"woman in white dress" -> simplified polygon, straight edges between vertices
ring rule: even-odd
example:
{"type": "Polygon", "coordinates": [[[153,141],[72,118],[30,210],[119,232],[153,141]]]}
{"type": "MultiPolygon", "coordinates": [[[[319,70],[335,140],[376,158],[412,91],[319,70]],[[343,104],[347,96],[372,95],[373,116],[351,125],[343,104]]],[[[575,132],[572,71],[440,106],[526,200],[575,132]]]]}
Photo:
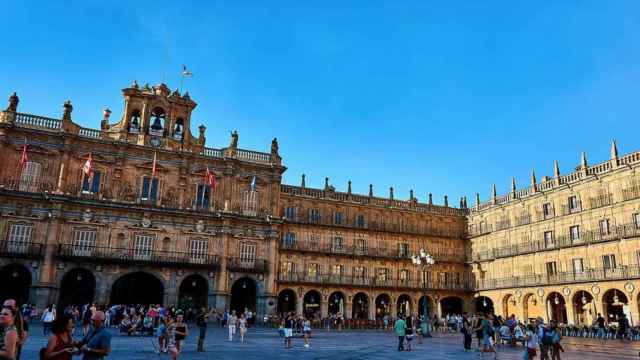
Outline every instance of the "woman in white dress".
{"type": "Polygon", "coordinates": [[[245,317],[245,313],[241,314],[239,319],[238,320],[238,325],[240,334],[241,342],[244,343],[245,341],[245,335],[247,331],[247,320],[245,317]]]}

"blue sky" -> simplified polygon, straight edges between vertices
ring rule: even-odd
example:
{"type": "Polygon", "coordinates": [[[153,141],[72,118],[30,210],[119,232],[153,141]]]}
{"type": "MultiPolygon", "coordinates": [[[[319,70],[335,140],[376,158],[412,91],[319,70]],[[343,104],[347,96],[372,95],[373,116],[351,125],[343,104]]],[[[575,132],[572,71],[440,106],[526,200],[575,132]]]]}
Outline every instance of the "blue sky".
{"type": "Polygon", "coordinates": [[[484,1],[209,1],[205,2],[21,1],[12,5],[0,25],[4,55],[0,58],[0,94],[20,93],[20,111],[59,117],[66,98],[73,101],[75,122],[98,129],[102,106],[109,105],[119,119],[123,106],[120,90],[134,80],[156,84],[164,78],[171,88],[179,87],[180,65],[186,63],[195,75],[185,85],[198,105],[193,116],[192,132],[200,122],[207,126],[207,146],[220,147],[228,145],[230,129],[240,131],[239,147],[267,151],[272,137],[278,137],[286,167],[284,182],[298,184],[300,174],[307,173],[307,185],[321,187],[327,175],[338,190],[345,190],[347,181],[352,179],[354,192],[366,193],[371,182],[377,194],[387,196],[389,186],[394,186],[396,198],[408,198],[411,188],[423,202],[430,191],[438,203],[446,193],[453,203],[466,194],[471,205],[476,191],[486,200],[494,182],[501,193],[508,191],[512,175],[521,186],[528,185],[532,167],[539,177],[552,174],[553,159],[558,159],[563,174],[578,165],[580,152],[585,150],[591,163],[608,159],[610,140],[616,137],[621,154],[640,149],[638,130],[640,110],[640,1],[562,1],[544,2],[484,1]]]}

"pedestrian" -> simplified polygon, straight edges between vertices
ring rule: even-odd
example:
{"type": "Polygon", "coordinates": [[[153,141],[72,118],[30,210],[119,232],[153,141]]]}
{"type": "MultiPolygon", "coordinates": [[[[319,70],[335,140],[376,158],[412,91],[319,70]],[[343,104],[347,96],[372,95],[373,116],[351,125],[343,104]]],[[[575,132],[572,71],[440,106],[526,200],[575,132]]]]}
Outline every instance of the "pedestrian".
{"type": "Polygon", "coordinates": [[[462,326],[462,331],[464,338],[463,343],[465,352],[466,351],[471,351],[472,335],[472,327],[471,322],[468,317],[467,313],[463,313],[462,326]]]}
{"type": "Polygon", "coordinates": [[[43,334],[44,336],[48,336],[50,332],[52,324],[55,319],[56,315],[56,311],[52,304],[47,307],[43,313],[41,318],[43,325],[43,334]]]}
{"type": "Polygon", "coordinates": [[[167,350],[170,355],[172,360],[178,359],[180,351],[177,344],[176,335],[176,323],[171,320],[170,315],[167,315],[166,334],[166,338],[167,350]]]}
{"type": "Polygon", "coordinates": [[[552,338],[546,335],[548,328],[544,325],[544,321],[540,316],[536,320],[536,327],[538,340],[539,344],[540,354],[540,360],[549,360],[549,351],[552,344],[552,338]]]}
{"type": "MultiPolygon", "coordinates": [[[[89,331],[91,322],[92,314],[93,314],[90,306],[89,307],[89,304],[85,305],[84,310],[82,314],[82,335],[85,336],[89,331]]],[[[105,320],[106,318],[106,313],[105,315],[105,320]]]]}
{"type": "Polygon", "coordinates": [[[560,345],[561,335],[556,322],[552,320],[550,323],[549,335],[551,338],[552,344],[550,345],[551,359],[554,360],[560,360],[560,352],[564,352],[564,348],[560,345]]]}
{"type": "Polygon", "coordinates": [[[72,334],[75,327],[75,323],[71,315],[64,313],[52,323],[52,331],[53,335],[49,337],[47,345],[44,352],[44,360],[71,360],[74,350],[72,334]]]}
{"type": "Polygon", "coordinates": [[[167,333],[167,324],[171,319],[168,317],[163,317],[159,319],[158,326],[156,330],[156,335],[158,342],[158,349],[155,353],[159,354],[162,352],[166,353],[167,351],[166,343],[167,333]]]}
{"type": "Polygon", "coordinates": [[[84,360],[100,360],[107,356],[111,350],[111,335],[107,329],[103,325],[106,315],[101,311],[96,311],[92,316],[91,320],[93,327],[87,335],[79,342],[73,345],[80,347],[80,351],[84,354],[83,357],[84,360]]]}
{"type": "Polygon", "coordinates": [[[211,312],[207,312],[206,308],[202,307],[199,313],[196,318],[196,324],[199,330],[199,334],[197,348],[197,352],[204,352],[204,344],[207,328],[208,318],[211,312]]]}
{"type": "Polygon", "coordinates": [[[412,351],[412,348],[411,343],[413,339],[414,333],[414,327],[415,323],[413,317],[414,316],[408,315],[405,321],[406,327],[405,333],[407,348],[406,346],[406,351],[412,351]]]}
{"type": "Polygon", "coordinates": [[[19,311],[19,307],[17,306],[17,302],[13,299],[8,299],[3,303],[3,307],[12,309],[16,311],[16,316],[15,325],[17,330],[18,336],[16,360],[20,359],[22,348],[26,342],[28,337],[29,327],[28,321],[25,321],[21,311],[19,311]]]}
{"type": "Polygon", "coordinates": [[[229,341],[233,341],[233,336],[235,335],[236,331],[237,322],[237,318],[235,310],[233,310],[229,316],[227,320],[228,334],[228,339],[229,341]]]}
{"type": "Polygon", "coordinates": [[[616,337],[620,339],[621,340],[625,340],[629,326],[629,322],[626,316],[626,314],[622,313],[620,317],[618,319],[618,327],[616,337]]]}
{"type": "Polygon", "coordinates": [[[15,325],[17,314],[16,310],[9,308],[3,308],[0,312],[0,328],[2,328],[2,336],[0,346],[0,358],[5,359],[14,360],[16,357],[19,338],[17,329],[15,325]]]}
{"type": "Polygon", "coordinates": [[[247,332],[248,323],[248,319],[246,318],[245,317],[245,313],[241,314],[238,320],[238,324],[241,342],[242,343],[246,342],[245,341],[245,336],[247,332]]]}
{"type": "Polygon", "coordinates": [[[305,317],[303,324],[304,348],[310,348],[311,327],[311,323],[309,319],[305,317]]]}
{"type": "Polygon", "coordinates": [[[184,316],[181,311],[178,311],[176,316],[175,329],[175,344],[179,352],[181,352],[184,341],[188,335],[188,328],[184,320],[184,316]]]}
{"type": "Polygon", "coordinates": [[[525,333],[526,344],[525,355],[524,359],[531,360],[535,359],[536,353],[536,348],[539,342],[537,328],[533,324],[529,324],[525,333]]]}
{"type": "Polygon", "coordinates": [[[398,338],[398,351],[404,351],[404,343],[406,335],[406,323],[403,318],[402,314],[399,314],[394,326],[395,333],[398,338]]]}
{"type": "Polygon", "coordinates": [[[479,328],[482,332],[482,347],[480,350],[481,355],[487,352],[494,353],[494,357],[497,358],[497,353],[494,342],[493,338],[495,334],[493,326],[493,315],[490,314],[486,316],[481,316],[481,319],[479,323],[479,328]]]}
{"type": "Polygon", "coordinates": [[[284,321],[284,328],[283,326],[284,334],[284,343],[285,349],[293,348],[292,347],[292,346],[293,329],[295,325],[295,321],[294,317],[292,313],[288,314],[284,321]]]}
{"type": "Polygon", "coordinates": [[[597,337],[605,341],[605,320],[603,316],[602,316],[599,312],[595,321],[595,326],[597,329],[597,337]]]}

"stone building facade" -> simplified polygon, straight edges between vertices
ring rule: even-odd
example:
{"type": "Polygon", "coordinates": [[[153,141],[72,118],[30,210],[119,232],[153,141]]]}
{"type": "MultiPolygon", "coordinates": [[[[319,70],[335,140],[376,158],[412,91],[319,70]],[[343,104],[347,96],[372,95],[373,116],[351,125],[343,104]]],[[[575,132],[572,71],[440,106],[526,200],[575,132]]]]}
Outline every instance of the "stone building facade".
{"type": "Polygon", "coordinates": [[[282,184],[283,165],[275,138],[268,153],[239,149],[239,135],[233,131],[228,147],[206,148],[205,127],[201,125],[196,136],[191,133],[191,111],[197,106],[187,93],[171,92],[166,85],[140,86],[136,82],[123,90],[124,114],[113,122],[110,109],[105,109],[99,130],[82,127],[73,121],[73,105],[66,101],[61,119],[21,113],[17,95],[10,96],[8,109],[0,113],[0,234],[0,298],[11,297],[38,304],[125,303],[162,303],[256,311],[260,315],[295,310],[324,316],[338,312],[347,318],[367,318],[428,308],[432,313],[458,313],[470,305],[472,280],[465,258],[466,209],[420,203],[411,195],[409,200],[400,200],[377,197],[338,192],[328,184],[321,190],[282,184]],[[435,255],[437,264],[423,271],[414,266],[408,257],[423,247],[435,255]]]}

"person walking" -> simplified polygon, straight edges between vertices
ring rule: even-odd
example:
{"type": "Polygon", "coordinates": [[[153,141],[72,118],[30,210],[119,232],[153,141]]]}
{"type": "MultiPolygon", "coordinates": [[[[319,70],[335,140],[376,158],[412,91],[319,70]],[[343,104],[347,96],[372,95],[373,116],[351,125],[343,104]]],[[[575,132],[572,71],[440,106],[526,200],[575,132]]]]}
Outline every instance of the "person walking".
{"type": "Polygon", "coordinates": [[[536,355],[536,349],[539,342],[537,328],[533,324],[529,324],[525,333],[526,344],[525,355],[525,359],[530,360],[534,360],[536,355]]]}
{"type": "Polygon", "coordinates": [[[199,330],[199,334],[197,348],[197,352],[204,352],[204,343],[207,330],[208,319],[211,313],[212,312],[207,312],[206,308],[202,307],[199,313],[196,318],[196,324],[199,330]]]}
{"type": "Polygon", "coordinates": [[[16,360],[20,359],[22,348],[26,342],[28,337],[29,329],[29,325],[19,308],[15,299],[8,299],[3,303],[3,307],[12,309],[16,311],[16,319],[15,324],[18,334],[17,350],[16,355],[16,360]]]}
{"type": "Polygon", "coordinates": [[[620,317],[618,319],[618,327],[616,337],[622,341],[624,341],[627,335],[627,332],[629,328],[629,322],[626,316],[626,314],[622,313],[620,317]]]}
{"type": "Polygon", "coordinates": [[[605,320],[603,316],[602,316],[599,312],[595,321],[595,324],[597,328],[597,337],[601,339],[604,343],[605,339],[605,320]]]}
{"type": "Polygon", "coordinates": [[[167,316],[166,331],[166,342],[167,350],[172,360],[177,360],[180,354],[180,350],[177,344],[176,333],[176,322],[173,322],[169,315],[167,316]]]}
{"type": "Polygon", "coordinates": [[[176,315],[175,330],[174,329],[175,337],[175,344],[179,352],[183,351],[182,350],[182,346],[185,340],[188,335],[188,329],[186,324],[184,321],[184,316],[180,310],[176,315]]]}
{"type": "Polygon", "coordinates": [[[400,314],[394,325],[394,327],[395,333],[398,338],[398,351],[404,351],[404,343],[406,335],[406,323],[404,319],[402,314],[400,314]]]}
{"type": "Polygon", "coordinates": [[[50,333],[51,328],[52,324],[56,317],[56,311],[53,305],[49,305],[45,310],[42,315],[41,319],[43,324],[43,335],[47,337],[50,333]]]}
{"type": "Polygon", "coordinates": [[[80,347],[84,360],[100,360],[105,358],[111,352],[111,335],[107,329],[103,325],[106,315],[101,311],[97,311],[92,315],[91,322],[92,320],[93,329],[79,342],[73,345],[80,347]]]}
{"type": "Polygon", "coordinates": [[[167,352],[166,340],[167,338],[167,324],[172,320],[168,317],[161,317],[158,322],[158,326],[156,330],[156,335],[158,343],[158,348],[156,352],[158,354],[167,352]]]}
{"type": "Polygon", "coordinates": [[[482,347],[480,350],[481,355],[488,352],[494,353],[494,358],[498,359],[497,358],[497,352],[494,343],[493,337],[495,333],[493,326],[493,315],[489,314],[490,315],[480,317],[479,327],[478,329],[482,331],[482,347]]]}
{"type": "Polygon", "coordinates": [[[59,318],[54,321],[52,325],[52,331],[53,335],[49,337],[47,345],[44,352],[44,360],[71,360],[74,351],[72,333],[75,327],[75,323],[71,315],[67,314],[62,314],[59,318]]]}
{"type": "Polygon", "coordinates": [[[406,327],[405,333],[407,348],[406,346],[406,351],[412,351],[412,346],[411,346],[413,338],[415,332],[414,330],[415,322],[413,316],[409,315],[406,319],[405,321],[406,327]]]}
{"type": "Polygon", "coordinates": [[[550,325],[550,329],[548,331],[551,338],[551,343],[550,347],[551,357],[552,360],[561,360],[560,356],[560,352],[564,352],[564,348],[560,345],[561,335],[556,322],[552,320],[550,325]]]}
{"type": "Polygon", "coordinates": [[[230,342],[233,341],[233,336],[235,335],[236,331],[237,322],[237,318],[235,310],[233,310],[229,316],[227,321],[228,333],[228,339],[230,342]]]}
{"type": "Polygon", "coordinates": [[[540,354],[540,360],[549,360],[549,351],[551,344],[552,346],[552,341],[550,337],[546,336],[548,329],[544,324],[544,320],[540,317],[538,317],[535,322],[536,326],[538,340],[539,344],[540,354]]]}
{"type": "Polygon", "coordinates": [[[463,342],[464,350],[467,351],[471,351],[472,335],[472,327],[471,322],[468,317],[467,313],[463,313],[462,324],[462,331],[464,338],[463,342]]]}
{"type": "Polygon", "coordinates": [[[304,346],[304,347],[308,348],[310,347],[311,327],[311,322],[308,318],[304,318],[303,325],[304,346]]]}
{"type": "Polygon", "coordinates": [[[284,328],[283,326],[284,334],[284,345],[285,349],[293,348],[292,347],[292,346],[293,329],[295,325],[295,321],[294,317],[290,312],[285,319],[284,322],[284,328]]]}
{"type": "Polygon", "coordinates": [[[3,308],[0,312],[0,328],[2,328],[2,338],[0,338],[0,358],[2,359],[15,360],[17,353],[17,347],[19,339],[18,332],[15,323],[17,315],[16,310],[9,308],[3,308]]]}
{"type": "Polygon", "coordinates": [[[240,336],[241,343],[245,343],[245,336],[247,332],[248,324],[248,320],[249,319],[245,318],[245,313],[241,314],[238,320],[238,325],[240,336]]]}

